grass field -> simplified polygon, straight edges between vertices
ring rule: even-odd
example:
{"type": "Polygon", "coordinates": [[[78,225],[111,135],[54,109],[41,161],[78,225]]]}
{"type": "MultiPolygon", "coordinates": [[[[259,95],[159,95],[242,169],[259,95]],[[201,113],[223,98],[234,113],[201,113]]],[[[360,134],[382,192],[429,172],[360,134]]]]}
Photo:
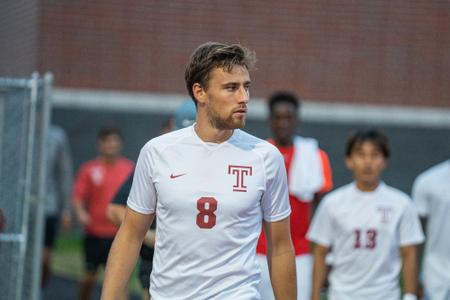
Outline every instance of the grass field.
{"type": "MultiPolygon", "coordinates": [[[[79,281],[83,273],[83,267],[84,263],[82,245],[82,236],[77,233],[64,233],[59,235],[56,241],[56,246],[53,258],[53,273],[56,275],[62,276],[66,278],[79,281]]],[[[140,293],[140,285],[137,278],[135,270],[130,280],[129,289],[130,287],[130,292],[136,293],[140,293]]],[[[101,283],[103,279],[103,270],[101,270],[98,275],[98,282],[101,283]]]]}

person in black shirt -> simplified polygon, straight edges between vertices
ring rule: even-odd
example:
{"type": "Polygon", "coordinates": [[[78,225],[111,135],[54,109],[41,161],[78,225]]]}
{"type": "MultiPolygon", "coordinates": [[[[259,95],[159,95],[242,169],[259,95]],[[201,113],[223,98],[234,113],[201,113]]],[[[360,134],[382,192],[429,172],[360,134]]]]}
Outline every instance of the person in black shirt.
{"type": "MultiPolygon", "coordinates": [[[[156,222],[154,222],[147,233],[146,238],[140,252],[140,262],[138,275],[140,283],[143,289],[142,296],[142,300],[149,300],[150,298],[149,291],[150,283],[149,279],[152,268],[152,263],[154,251],[155,235],[156,222]]],[[[125,214],[127,200],[132,184],[134,171],[122,186],[108,207],[107,213],[108,219],[116,225],[120,226],[125,214]]]]}

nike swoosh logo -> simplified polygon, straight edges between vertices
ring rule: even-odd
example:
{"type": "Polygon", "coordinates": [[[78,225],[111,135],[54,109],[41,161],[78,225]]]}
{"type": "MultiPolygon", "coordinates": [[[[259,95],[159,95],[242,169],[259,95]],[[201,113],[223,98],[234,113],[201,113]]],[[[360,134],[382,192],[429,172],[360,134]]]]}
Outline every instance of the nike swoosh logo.
{"type": "Polygon", "coordinates": [[[170,178],[173,179],[186,175],[186,173],[181,173],[183,174],[178,174],[176,175],[172,174],[171,173],[170,178]]]}

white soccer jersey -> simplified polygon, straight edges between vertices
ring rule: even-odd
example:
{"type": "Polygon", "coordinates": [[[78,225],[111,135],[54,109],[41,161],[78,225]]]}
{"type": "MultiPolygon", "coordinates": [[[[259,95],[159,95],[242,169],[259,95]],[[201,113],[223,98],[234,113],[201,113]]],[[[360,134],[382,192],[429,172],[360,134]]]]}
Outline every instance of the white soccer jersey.
{"type": "Polygon", "coordinates": [[[143,214],[156,213],[157,223],[156,235],[157,239],[150,288],[152,299],[259,299],[258,286],[260,273],[255,254],[256,243],[260,233],[263,218],[270,222],[284,219],[290,214],[285,169],[282,156],[275,147],[264,141],[239,130],[235,130],[229,140],[220,144],[205,143],[196,134],[193,126],[191,126],[156,138],[148,142],[141,151],[127,205],[132,209],[143,214]]]}
{"type": "Polygon", "coordinates": [[[314,217],[307,235],[310,240],[320,245],[332,248],[333,258],[332,270],[330,274],[330,289],[329,300],[352,300],[356,299],[375,300],[400,300],[399,282],[398,278],[401,267],[400,247],[403,246],[421,243],[424,238],[418,216],[408,196],[400,191],[381,183],[374,192],[363,192],[357,189],[355,184],[351,183],[327,195],[321,203],[314,217]]]}
{"type": "Polygon", "coordinates": [[[413,185],[412,196],[419,215],[428,218],[427,225],[427,239],[425,251],[424,266],[424,276],[426,285],[438,288],[440,286],[450,288],[450,188],[450,161],[446,161],[429,169],[417,177],[413,185]]]}

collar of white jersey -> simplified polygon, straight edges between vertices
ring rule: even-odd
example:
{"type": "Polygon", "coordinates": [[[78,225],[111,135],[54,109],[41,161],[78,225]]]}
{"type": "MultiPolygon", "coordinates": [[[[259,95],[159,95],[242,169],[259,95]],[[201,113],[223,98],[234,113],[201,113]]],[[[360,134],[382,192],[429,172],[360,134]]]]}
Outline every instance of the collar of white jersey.
{"type": "Polygon", "coordinates": [[[232,141],[238,138],[238,137],[240,133],[240,129],[234,129],[232,135],[226,140],[221,143],[207,142],[203,141],[198,135],[195,130],[195,127],[196,123],[195,123],[190,126],[191,128],[191,132],[195,140],[205,148],[211,151],[222,148],[223,146],[228,144],[232,141]]]}
{"type": "Polygon", "coordinates": [[[351,184],[352,188],[356,193],[357,194],[361,196],[369,196],[377,194],[377,193],[383,189],[386,185],[384,181],[380,181],[380,182],[374,191],[362,191],[356,186],[356,182],[354,180],[351,184]]]}

